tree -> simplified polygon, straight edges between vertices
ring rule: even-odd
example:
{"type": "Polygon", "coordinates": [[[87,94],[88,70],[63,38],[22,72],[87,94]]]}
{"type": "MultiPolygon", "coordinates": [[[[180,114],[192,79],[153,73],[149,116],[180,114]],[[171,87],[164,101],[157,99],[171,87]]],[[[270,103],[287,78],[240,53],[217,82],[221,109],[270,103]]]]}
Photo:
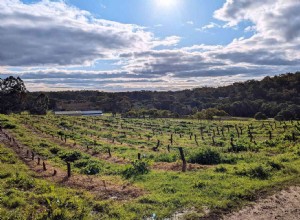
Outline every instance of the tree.
{"type": "Polygon", "coordinates": [[[196,118],[200,120],[201,119],[203,119],[212,120],[214,116],[228,116],[228,115],[225,111],[214,108],[207,108],[209,109],[205,109],[200,112],[198,112],[193,116],[196,118]]]}
{"type": "Polygon", "coordinates": [[[49,99],[48,96],[42,93],[34,100],[33,105],[31,105],[30,112],[32,114],[45,115],[47,112],[49,103],[49,99]]]}
{"type": "Polygon", "coordinates": [[[281,121],[282,120],[290,120],[295,119],[294,115],[293,114],[290,110],[283,110],[281,111],[276,115],[275,120],[281,121]]]}
{"type": "Polygon", "coordinates": [[[267,118],[267,116],[261,112],[259,112],[255,114],[254,118],[257,120],[266,120],[267,118]]]}
{"type": "Polygon", "coordinates": [[[23,110],[24,108],[25,100],[27,92],[26,88],[23,81],[18,77],[16,78],[12,76],[11,76],[3,80],[1,78],[0,81],[0,104],[1,102],[0,109],[0,113],[2,113],[6,114],[12,112],[19,112],[23,110]]]}

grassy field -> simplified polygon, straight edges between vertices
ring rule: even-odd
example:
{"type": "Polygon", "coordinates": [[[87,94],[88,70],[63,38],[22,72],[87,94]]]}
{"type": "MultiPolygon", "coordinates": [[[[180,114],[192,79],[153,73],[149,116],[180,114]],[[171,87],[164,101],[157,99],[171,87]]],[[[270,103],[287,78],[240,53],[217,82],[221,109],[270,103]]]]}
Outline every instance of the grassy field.
{"type": "Polygon", "coordinates": [[[109,116],[97,117],[59,117],[49,114],[45,116],[34,116],[23,113],[16,115],[0,115],[0,120],[3,130],[0,148],[0,219],[152,219],[161,219],[168,218],[178,211],[186,212],[185,219],[196,219],[208,214],[235,209],[256,198],[258,193],[299,181],[300,163],[300,125],[298,121],[286,122],[243,120],[221,121],[203,121],[184,119],[130,119],[114,118],[109,116]],[[182,160],[179,150],[181,146],[187,163],[186,172],[182,172],[182,160]],[[71,165],[72,176],[67,178],[67,162],[71,165]],[[47,171],[43,170],[42,162],[47,163],[47,171]],[[38,165],[38,157],[41,161],[38,165]]]}

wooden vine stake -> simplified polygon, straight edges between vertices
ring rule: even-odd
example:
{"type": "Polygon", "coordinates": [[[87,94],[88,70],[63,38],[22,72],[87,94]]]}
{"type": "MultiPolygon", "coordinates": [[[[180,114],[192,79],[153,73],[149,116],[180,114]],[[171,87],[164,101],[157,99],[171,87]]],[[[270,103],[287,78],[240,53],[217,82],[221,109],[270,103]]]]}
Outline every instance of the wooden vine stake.
{"type": "Polygon", "coordinates": [[[47,170],[45,162],[43,160],[43,170],[46,171],[47,170]]]}
{"type": "Polygon", "coordinates": [[[70,162],[67,162],[67,173],[68,177],[71,177],[71,166],[70,162]]]}
{"type": "Polygon", "coordinates": [[[184,154],[183,149],[182,147],[179,147],[180,156],[182,161],[182,172],[186,172],[187,164],[184,154]]]}

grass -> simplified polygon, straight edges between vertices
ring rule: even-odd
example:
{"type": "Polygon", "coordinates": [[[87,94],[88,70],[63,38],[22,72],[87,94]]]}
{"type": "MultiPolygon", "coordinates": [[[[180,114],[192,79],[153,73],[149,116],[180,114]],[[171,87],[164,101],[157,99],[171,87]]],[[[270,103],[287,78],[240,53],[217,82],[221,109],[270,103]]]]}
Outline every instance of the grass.
{"type": "Polygon", "coordinates": [[[204,215],[206,208],[214,212],[227,211],[240,206],[254,199],[259,192],[298,181],[300,169],[300,140],[293,141],[286,137],[294,133],[299,140],[299,122],[284,122],[244,120],[228,121],[201,121],[186,119],[130,119],[112,118],[108,116],[87,118],[77,117],[34,116],[23,114],[21,115],[0,115],[0,121],[8,130],[17,140],[45,158],[54,166],[65,169],[65,161],[71,161],[73,172],[80,174],[100,177],[118,184],[132,185],[141,189],[145,193],[135,199],[131,199],[127,201],[103,200],[86,191],[71,189],[43,180],[35,178],[25,165],[20,162],[12,151],[2,146],[0,153],[0,199],[0,215],[8,219],[25,219],[33,214],[37,219],[43,219],[50,215],[52,219],[144,219],[153,215],[160,219],[169,217],[178,210],[193,210],[194,213],[188,213],[187,219],[204,215]],[[181,163],[178,147],[183,147],[187,162],[206,166],[206,168],[190,170],[185,173],[175,170],[167,169],[167,165],[181,163]],[[151,168],[157,163],[165,163],[166,168],[158,169],[151,168]],[[141,161],[136,161],[139,152],[141,156],[141,161]],[[159,141],[158,151],[153,150],[159,141]],[[108,149],[111,149],[112,159],[108,154],[108,149]],[[271,140],[268,131],[272,132],[271,140]]]}

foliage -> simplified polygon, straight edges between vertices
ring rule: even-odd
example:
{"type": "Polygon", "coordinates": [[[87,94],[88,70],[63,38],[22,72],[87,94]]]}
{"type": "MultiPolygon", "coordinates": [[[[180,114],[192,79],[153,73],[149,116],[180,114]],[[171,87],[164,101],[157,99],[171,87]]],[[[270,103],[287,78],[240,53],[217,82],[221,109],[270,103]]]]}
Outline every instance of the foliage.
{"type": "Polygon", "coordinates": [[[194,118],[199,119],[199,120],[202,119],[212,120],[214,116],[228,116],[228,112],[227,114],[224,110],[219,110],[215,108],[207,108],[209,109],[204,109],[200,112],[197,112],[194,116],[194,118]]]}
{"type": "Polygon", "coordinates": [[[59,155],[59,157],[63,160],[67,162],[73,162],[82,158],[82,156],[81,152],[77,151],[63,151],[65,152],[60,152],[59,155]]]}
{"type": "Polygon", "coordinates": [[[219,152],[210,148],[206,148],[194,153],[194,154],[190,156],[189,161],[191,163],[196,163],[205,165],[218,164],[221,162],[221,156],[219,152]]]}
{"type": "MultiPolygon", "coordinates": [[[[25,114],[13,114],[9,115],[0,115],[1,124],[13,124],[17,126],[8,131],[20,144],[45,160],[48,166],[57,167],[59,176],[43,179],[35,177],[46,174],[28,170],[12,150],[0,144],[0,216],[9,219],[120,219],[145,219],[155,213],[159,219],[167,219],[180,209],[195,207],[195,212],[202,213],[202,207],[207,207],[212,211],[221,209],[228,211],[254,197],[257,192],[296,181],[299,177],[300,168],[299,121],[275,122],[271,120],[259,121],[252,119],[208,120],[149,118],[123,118],[106,115],[99,117],[58,117],[51,114],[40,116],[25,114]],[[65,159],[75,161],[72,165],[72,174],[75,178],[70,178],[66,184],[52,180],[63,177],[66,172],[65,159]],[[177,146],[182,146],[188,163],[186,172],[181,172],[181,163],[177,146]],[[88,190],[73,184],[74,190],[67,187],[75,180],[80,180],[79,176],[85,177],[88,190]],[[189,164],[192,157],[201,162],[205,161],[204,165],[189,164]],[[57,137],[58,130],[68,137],[66,142],[57,137]],[[142,159],[133,164],[127,162],[136,160],[139,153],[142,159]],[[229,150],[231,142],[240,150],[229,150]],[[152,150],[160,139],[159,151],[152,150]],[[272,138],[270,141],[268,131],[272,131],[272,138]],[[249,130],[253,136],[253,141],[249,136],[249,130]],[[98,154],[92,154],[97,147],[98,154]],[[107,151],[108,147],[111,151],[111,156],[107,151]],[[16,178],[16,169],[20,175],[16,178]],[[292,140],[292,133],[297,137],[292,140]],[[238,128],[239,137],[235,129],[238,128]],[[96,175],[87,177],[84,175],[96,175]]],[[[34,161],[33,165],[40,170],[43,168],[34,161]]],[[[52,168],[45,172],[52,174],[52,168]]],[[[21,149],[23,154],[27,154],[25,149],[21,149]]]]}
{"type": "MultiPolygon", "coordinates": [[[[235,83],[232,85],[216,88],[209,88],[207,87],[181,91],[157,92],[148,91],[130,92],[109,93],[94,91],[79,91],[49,92],[45,93],[50,99],[50,105],[52,109],[67,110],[83,110],[87,108],[92,109],[101,109],[106,112],[122,113],[124,116],[139,117],[147,116],[156,117],[172,117],[188,115],[195,115],[196,112],[200,112],[204,109],[213,108],[226,111],[229,115],[236,117],[253,117],[257,112],[261,112],[269,118],[274,117],[283,110],[289,110],[291,106],[296,105],[299,109],[300,97],[300,72],[290,73],[272,77],[266,77],[260,81],[251,80],[244,82],[235,83]]],[[[40,95],[37,93],[30,93],[29,96],[35,96],[40,95]]],[[[298,112],[298,116],[292,111],[294,119],[300,116],[298,112]]]]}
{"type": "Polygon", "coordinates": [[[266,120],[267,118],[267,117],[264,113],[260,112],[259,112],[255,114],[254,118],[257,120],[266,120]]]}
{"type": "Polygon", "coordinates": [[[84,168],[82,171],[82,173],[89,175],[95,175],[99,173],[100,173],[101,169],[101,165],[99,163],[95,162],[91,163],[90,163],[85,167],[84,168]]]}
{"type": "Polygon", "coordinates": [[[264,180],[264,179],[268,179],[271,175],[271,170],[270,166],[264,165],[256,165],[256,166],[248,168],[243,168],[245,169],[235,172],[239,175],[248,176],[251,178],[256,178],[264,180]]]}
{"type": "Polygon", "coordinates": [[[138,160],[133,162],[132,162],[131,166],[127,167],[122,173],[123,177],[127,179],[141,175],[143,175],[149,173],[150,169],[149,168],[149,164],[147,162],[138,160]]]}

